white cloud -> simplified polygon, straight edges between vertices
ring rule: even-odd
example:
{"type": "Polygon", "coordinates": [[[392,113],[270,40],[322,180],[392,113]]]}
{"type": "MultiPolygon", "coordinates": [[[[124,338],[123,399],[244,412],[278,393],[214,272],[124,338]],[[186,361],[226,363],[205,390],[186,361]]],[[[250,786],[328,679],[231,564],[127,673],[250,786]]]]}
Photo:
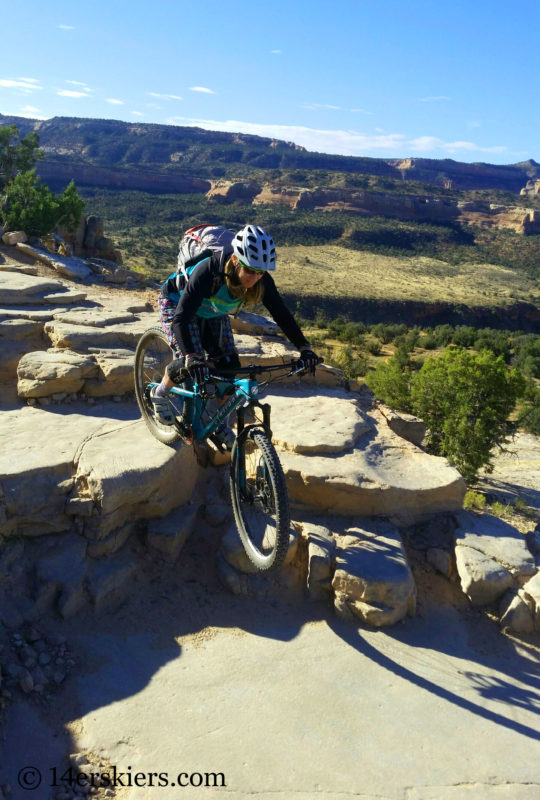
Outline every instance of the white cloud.
{"type": "Polygon", "coordinates": [[[159,99],[163,99],[182,100],[183,98],[179,96],[170,94],[163,94],[152,92],[148,92],[147,94],[152,97],[158,98],[159,99]]]}
{"type": "Polygon", "coordinates": [[[167,121],[171,124],[190,125],[216,131],[238,132],[294,142],[314,151],[347,155],[360,155],[373,150],[385,150],[391,152],[403,150],[405,136],[401,134],[369,135],[353,131],[337,130],[322,130],[314,129],[303,126],[262,124],[233,120],[220,121],[175,117],[167,121]]]}
{"type": "Polygon", "coordinates": [[[508,149],[503,146],[488,147],[465,141],[446,142],[439,138],[431,136],[424,136],[408,139],[404,134],[383,132],[365,133],[352,130],[341,130],[315,129],[303,126],[262,124],[233,120],[214,120],[190,118],[177,116],[167,120],[168,124],[176,124],[194,126],[210,130],[250,134],[294,142],[312,151],[345,155],[361,156],[373,153],[382,157],[403,156],[412,151],[430,153],[437,150],[446,155],[467,152],[505,153],[508,149]]]}
{"type": "Polygon", "coordinates": [[[275,49],[270,51],[273,54],[282,54],[282,50],[278,49],[275,49]]]}
{"type": "Polygon", "coordinates": [[[32,91],[37,89],[41,89],[43,87],[38,86],[34,80],[35,79],[20,79],[16,80],[8,79],[0,79],[0,87],[9,88],[13,88],[25,90],[25,92],[32,91]]]}
{"type": "Polygon", "coordinates": [[[216,93],[212,90],[208,88],[200,86],[193,86],[195,87],[190,87],[190,91],[209,94],[214,94],[216,93]]]}
{"type": "Polygon", "coordinates": [[[117,105],[124,105],[124,101],[114,98],[106,98],[106,102],[110,104],[117,105]]]}
{"type": "Polygon", "coordinates": [[[454,154],[465,151],[471,152],[476,151],[490,153],[503,153],[508,149],[504,146],[482,146],[472,142],[464,141],[446,142],[437,137],[427,136],[423,136],[410,140],[408,144],[414,150],[428,151],[439,150],[452,154],[454,154]]]}
{"type": "Polygon", "coordinates": [[[25,105],[21,110],[21,111],[30,113],[33,112],[39,112],[39,109],[35,107],[30,105],[25,105]]]}
{"type": "Polygon", "coordinates": [[[341,107],[333,105],[328,104],[312,103],[303,103],[300,108],[311,110],[327,109],[332,110],[341,110],[341,107]]]}
{"type": "Polygon", "coordinates": [[[451,98],[447,96],[427,96],[429,97],[418,98],[419,103],[420,102],[427,102],[425,103],[434,102],[447,101],[451,100],[451,98]]]}
{"type": "Polygon", "coordinates": [[[39,84],[39,80],[34,78],[30,78],[20,77],[17,79],[24,82],[35,84],[39,84]]]}
{"type": "Polygon", "coordinates": [[[353,113],[359,113],[365,115],[373,115],[373,112],[360,108],[353,108],[349,110],[353,113]]]}
{"type": "Polygon", "coordinates": [[[85,92],[77,91],[73,90],[58,90],[57,95],[65,97],[77,98],[86,97],[90,96],[85,92]]]}
{"type": "Polygon", "coordinates": [[[65,82],[69,84],[84,87],[86,91],[90,91],[85,83],[79,81],[71,80],[67,80],[66,78],[65,82]]]}
{"type": "Polygon", "coordinates": [[[131,111],[131,114],[141,117],[145,116],[144,113],[137,111],[131,111]]]}
{"type": "Polygon", "coordinates": [[[61,23],[58,27],[59,29],[66,30],[73,30],[76,28],[73,26],[62,24],[61,23]]]}

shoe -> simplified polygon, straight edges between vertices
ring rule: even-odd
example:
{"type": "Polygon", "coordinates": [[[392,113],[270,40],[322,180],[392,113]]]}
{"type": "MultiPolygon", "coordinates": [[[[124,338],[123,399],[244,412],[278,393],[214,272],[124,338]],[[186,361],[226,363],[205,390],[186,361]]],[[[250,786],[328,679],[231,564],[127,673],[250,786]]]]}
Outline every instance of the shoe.
{"type": "Polygon", "coordinates": [[[157,387],[155,387],[151,390],[150,397],[153,407],[154,413],[159,423],[163,425],[170,426],[174,425],[175,421],[175,416],[171,407],[168,397],[164,396],[158,396],[155,394],[157,387]]]}
{"type": "Polygon", "coordinates": [[[227,425],[224,422],[214,433],[215,438],[229,450],[232,450],[236,437],[234,431],[227,425]]]}

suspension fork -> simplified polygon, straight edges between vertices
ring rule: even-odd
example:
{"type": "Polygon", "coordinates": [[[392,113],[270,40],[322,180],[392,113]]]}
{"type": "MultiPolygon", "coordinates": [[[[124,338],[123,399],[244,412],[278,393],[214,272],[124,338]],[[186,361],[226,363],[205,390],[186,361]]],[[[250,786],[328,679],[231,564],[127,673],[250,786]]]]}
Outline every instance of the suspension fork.
{"type": "MultiPolygon", "coordinates": [[[[242,406],[237,409],[237,440],[235,445],[236,449],[237,477],[241,492],[245,495],[246,487],[246,457],[244,443],[245,439],[249,437],[251,431],[261,427],[256,424],[245,425],[245,407],[242,406]]],[[[257,401],[252,401],[251,405],[261,408],[263,413],[263,428],[271,441],[272,433],[270,423],[271,406],[267,403],[264,404],[257,401]]]]}

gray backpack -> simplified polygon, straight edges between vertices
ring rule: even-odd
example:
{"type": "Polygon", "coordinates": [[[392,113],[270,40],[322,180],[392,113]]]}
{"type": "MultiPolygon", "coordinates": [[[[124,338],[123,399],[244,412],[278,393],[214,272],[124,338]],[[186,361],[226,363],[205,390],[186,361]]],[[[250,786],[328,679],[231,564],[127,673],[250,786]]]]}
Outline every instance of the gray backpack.
{"type": "Polygon", "coordinates": [[[205,223],[194,227],[185,232],[180,241],[177,266],[177,274],[182,276],[187,280],[195,267],[201,255],[207,251],[209,255],[217,251],[227,251],[227,255],[233,251],[232,241],[236,233],[224,226],[205,223]]]}

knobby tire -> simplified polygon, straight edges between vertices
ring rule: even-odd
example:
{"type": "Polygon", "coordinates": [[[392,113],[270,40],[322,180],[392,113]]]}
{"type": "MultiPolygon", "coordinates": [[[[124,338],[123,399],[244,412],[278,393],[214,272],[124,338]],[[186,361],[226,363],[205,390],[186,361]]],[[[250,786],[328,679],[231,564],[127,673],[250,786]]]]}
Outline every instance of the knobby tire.
{"type": "Polygon", "coordinates": [[[190,425],[193,412],[193,400],[172,395],[170,400],[177,419],[177,425],[162,425],[155,416],[153,406],[150,398],[149,383],[160,383],[167,365],[174,357],[164,332],[158,325],[143,333],[138,343],[135,356],[134,378],[136,399],[144,421],[152,435],[159,441],[171,446],[183,438],[178,426],[182,421],[190,425]]]}
{"type": "Polygon", "coordinates": [[[260,572],[278,569],[284,561],[289,546],[290,526],[290,514],[285,477],[277,453],[266,432],[262,429],[257,429],[236,441],[231,458],[230,483],[231,497],[236,524],[247,556],[260,572]],[[242,467],[245,462],[245,480],[242,475],[242,467]]]}

